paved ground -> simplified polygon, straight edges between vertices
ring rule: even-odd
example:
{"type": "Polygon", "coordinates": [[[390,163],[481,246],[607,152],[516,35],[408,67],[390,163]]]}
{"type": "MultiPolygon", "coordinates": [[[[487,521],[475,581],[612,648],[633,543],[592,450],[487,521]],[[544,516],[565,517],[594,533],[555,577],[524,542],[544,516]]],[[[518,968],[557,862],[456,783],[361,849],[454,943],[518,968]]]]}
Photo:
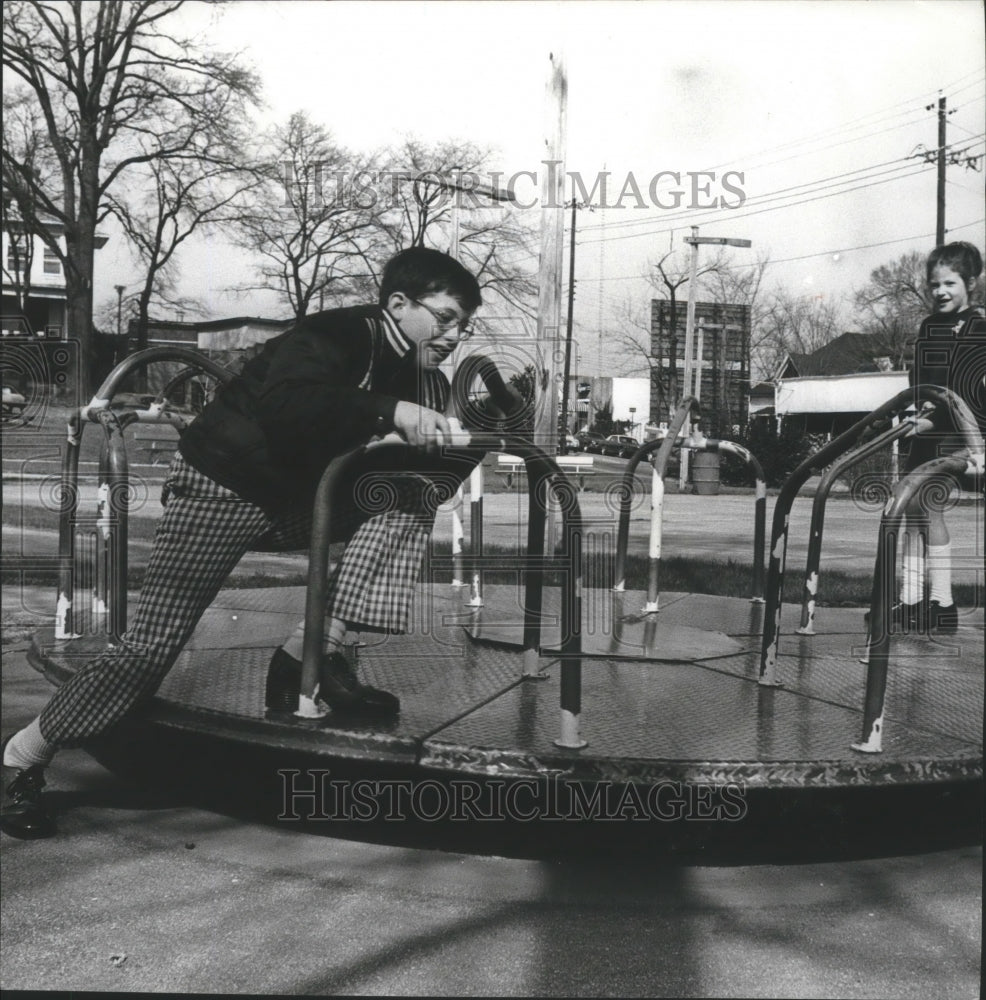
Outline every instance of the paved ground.
{"type": "MultiPolygon", "coordinates": [[[[49,777],[62,822],[59,838],[35,844],[2,837],[2,953],[0,988],[12,989],[303,994],[768,997],[976,997],[980,993],[982,856],[979,847],[888,859],[754,867],[662,867],[607,858],[594,865],[466,856],[354,842],[280,826],[266,826],[191,806],[178,796],[130,785],[100,767],[80,750],[61,754],[49,777]]],[[[666,550],[739,558],[748,554],[735,526],[748,523],[753,500],[743,497],[668,497],[666,550]]],[[[8,629],[3,650],[3,732],[9,732],[35,716],[51,688],[25,663],[23,631],[8,629]]],[[[878,514],[834,500],[826,523],[827,557],[836,565],[870,571],[878,514]]],[[[982,512],[960,506],[953,531],[968,553],[959,560],[974,575],[982,572],[982,512]]],[[[516,500],[487,497],[487,538],[510,542],[516,500]]],[[[45,614],[46,591],[4,593],[4,616],[18,604],[45,614]]],[[[797,504],[789,568],[802,558],[809,503],[797,504]]],[[[31,546],[50,545],[50,537],[15,531],[13,543],[31,546]]],[[[646,536],[646,513],[638,510],[632,525],[639,545],[646,536]]],[[[600,494],[586,494],[585,510],[604,516],[600,494]]]]}
{"type": "MultiPolygon", "coordinates": [[[[466,856],[364,844],[228,818],[120,781],[79,751],[68,751],[52,770],[52,791],[61,813],[60,837],[40,843],[3,839],[3,946],[0,988],[13,989],[301,994],[438,995],[971,998],[979,995],[982,857],[978,848],[888,859],[786,866],[665,868],[603,859],[595,866],[466,856]]],[[[41,705],[47,687],[24,662],[23,643],[4,649],[4,731],[27,720],[41,705]]]]}

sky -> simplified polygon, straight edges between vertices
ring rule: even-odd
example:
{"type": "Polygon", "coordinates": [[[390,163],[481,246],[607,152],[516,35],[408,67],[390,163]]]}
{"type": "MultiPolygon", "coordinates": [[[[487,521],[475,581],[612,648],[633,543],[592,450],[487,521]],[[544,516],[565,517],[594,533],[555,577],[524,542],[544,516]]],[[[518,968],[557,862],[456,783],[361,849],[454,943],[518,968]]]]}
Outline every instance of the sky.
{"type": "MultiPolygon", "coordinates": [[[[240,0],[221,9],[195,3],[182,14],[183,26],[218,49],[241,52],[261,76],[265,101],[258,127],[305,109],[350,148],[371,150],[411,134],[428,141],[460,138],[494,150],[493,163],[507,174],[542,168],[549,105],[544,98],[550,57],[561,58],[567,81],[565,170],[580,174],[589,192],[599,172],[609,171],[611,207],[631,174],[643,196],[643,205],[629,191],[617,206],[578,213],[575,322],[582,371],[616,375],[606,337],[627,307],[645,309],[652,295],[641,275],[671,248],[680,252],[691,225],[700,225],[700,236],[750,239],[752,249],[734,251],[736,263],[769,255],[767,283],[843,305],[876,266],[911,250],[930,251],[936,226],[936,172],[921,154],[937,145],[936,100],[948,100],[947,143],[964,158],[976,156],[977,171],[963,163],[947,167],[947,237],[984,244],[984,9],[980,0],[799,0],[642,0],[638,2],[345,2],[240,0]],[[691,174],[701,173],[698,203],[725,196],[730,208],[689,210],[691,174]],[[676,210],[669,175],[650,192],[650,180],[663,171],[679,173],[685,194],[676,210]]],[[[235,297],[228,290],[246,279],[247,258],[218,244],[196,245],[183,260],[183,290],[206,300],[213,315],[284,315],[284,307],[264,293],[235,297]]],[[[97,300],[133,272],[126,251],[113,239],[98,261],[97,300]]]]}

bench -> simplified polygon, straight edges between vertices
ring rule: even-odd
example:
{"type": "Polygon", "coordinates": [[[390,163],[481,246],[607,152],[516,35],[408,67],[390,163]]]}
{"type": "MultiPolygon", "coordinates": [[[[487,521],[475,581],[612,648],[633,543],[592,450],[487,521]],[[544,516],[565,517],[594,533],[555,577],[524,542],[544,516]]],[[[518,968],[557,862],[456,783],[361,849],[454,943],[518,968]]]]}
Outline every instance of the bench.
{"type": "Polygon", "coordinates": [[[170,465],[176,451],[178,442],[178,433],[171,425],[146,423],[136,425],[133,435],[133,444],[137,457],[142,457],[146,463],[156,466],[163,465],[170,465]]]}
{"type": "MultiPolygon", "coordinates": [[[[586,477],[596,474],[593,468],[593,456],[580,454],[579,455],[563,456],[556,457],[556,462],[560,470],[566,474],[575,477],[580,492],[584,491],[586,477]]],[[[498,454],[495,472],[505,478],[507,488],[512,488],[514,476],[522,474],[526,471],[524,460],[518,456],[506,454],[498,454]]]]}

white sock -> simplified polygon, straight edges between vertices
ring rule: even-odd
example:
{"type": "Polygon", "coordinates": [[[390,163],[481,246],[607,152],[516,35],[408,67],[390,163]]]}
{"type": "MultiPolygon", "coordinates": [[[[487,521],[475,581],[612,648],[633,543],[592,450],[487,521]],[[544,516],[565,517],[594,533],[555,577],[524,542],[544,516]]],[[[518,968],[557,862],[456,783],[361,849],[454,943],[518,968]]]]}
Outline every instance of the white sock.
{"type": "Polygon", "coordinates": [[[937,601],[943,608],[953,605],[953,599],[951,583],[951,549],[950,542],[943,545],[929,545],[927,557],[930,595],[930,601],[937,601]]]}
{"type": "MultiPolygon", "coordinates": [[[[346,626],[344,622],[334,619],[327,619],[325,625],[324,648],[326,652],[333,652],[341,647],[346,631],[346,626]]],[[[301,661],[303,657],[305,622],[301,621],[288,638],[282,645],[282,649],[290,656],[296,660],[301,661]]]]}
{"type": "Polygon", "coordinates": [[[26,727],[14,735],[4,749],[2,765],[22,770],[37,765],[45,767],[50,763],[57,749],[47,742],[41,734],[39,720],[36,719],[26,727]]]}
{"type": "Polygon", "coordinates": [[[922,542],[919,536],[907,534],[907,542],[901,561],[901,571],[902,579],[900,596],[902,603],[912,605],[920,603],[924,596],[924,558],[922,550],[922,542]]]}

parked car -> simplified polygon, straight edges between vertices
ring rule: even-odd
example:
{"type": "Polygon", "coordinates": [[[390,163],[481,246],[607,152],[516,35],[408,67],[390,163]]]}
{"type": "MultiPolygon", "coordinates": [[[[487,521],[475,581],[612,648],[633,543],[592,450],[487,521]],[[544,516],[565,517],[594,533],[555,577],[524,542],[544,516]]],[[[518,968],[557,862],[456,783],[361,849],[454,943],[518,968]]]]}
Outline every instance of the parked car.
{"type": "Polygon", "coordinates": [[[600,447],[605,439],[603,435],[595,432],[587,431],[582,431],[576,436],[579,450],[590,453],[600,453],[600,447]]]}
{"type": "Polygon", "coordinates": [[[10,386],[4,385],[2,388],[2,416],[4,420],[14,419],[20,417],[26,406],[26,400],[24,396],[16,391],[10,386]]]}
{"type": "Polygon", "coordinates": [[[579,451],[580,447],[578,439],[574,436],[570,434],[563,434],[559,440],[559,454],[565,455],[574,453],[579,451]]]}
{"type": "Polygon", "coordinates": [[[633,438],[627,435],[610,435],[601,443],[600,454],[618,457],[627,458],[631,457],[639,448],[639,443],[633,438]]]}

